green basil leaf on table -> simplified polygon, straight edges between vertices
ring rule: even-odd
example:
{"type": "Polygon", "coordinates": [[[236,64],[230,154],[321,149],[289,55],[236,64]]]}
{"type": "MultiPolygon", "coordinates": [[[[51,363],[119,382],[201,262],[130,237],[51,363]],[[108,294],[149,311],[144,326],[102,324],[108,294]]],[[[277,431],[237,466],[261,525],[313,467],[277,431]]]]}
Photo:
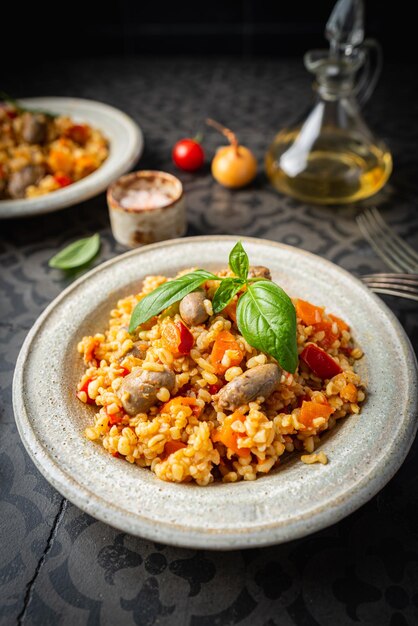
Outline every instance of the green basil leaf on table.
{"type": "Polygon", "coordinates": [[[100,238],[99,234],[94,234],[93,236],[75,241],[60,251],[49,260],[49,267],[68,270],[82,266],[92,260],[98,252],[100,247],[100,238]]]}
{"type": "Polygon", "coordinates": [[[176,279],[164,283],[140,300],[134,309],[131,316],[129,328],[130,333],[134,332],[136,328],[174,303],[182,299],[184,296],[200,287],[206,280],[220,280],[219,277],[204,270],[196,270],[196,271],[186,274],[176,279]]]}
{"type": "Polygon", "coordinates": [[[247,278],[249,267],[249,261],[248,256],[243,247],[240,241],[234,246],[229,256],[229,265],[232,271],[240,278],[245,280],[247,278]]]}
{"type": "Polygon", "coordinates": [[[298,364],[298,358],[296,334],[296,314],[294,306],[288,295],[276,284],[267,280],[262,280],[247,285],[247,291],[238,299],[237,312],[237,321],[239,330],[249,344],[263,352],[269,354],[275,358],[283,369],[294,374],[298,364]]]}
{"type": "Polygon", "coordinates": [[[231,278],[224,278],[214,295],[212,302],[213,312],[218,313],[223,310],[242,287],[245,283],[245,281],[241,279],[231,278]]]}

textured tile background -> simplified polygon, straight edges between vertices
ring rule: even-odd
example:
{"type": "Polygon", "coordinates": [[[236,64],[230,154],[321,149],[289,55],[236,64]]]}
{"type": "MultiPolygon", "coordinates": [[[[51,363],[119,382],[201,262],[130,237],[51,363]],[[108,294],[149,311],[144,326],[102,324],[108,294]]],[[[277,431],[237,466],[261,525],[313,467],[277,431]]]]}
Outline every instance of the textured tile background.
{"type": "MultiPolygon", "coordinates": [[[[25,334],[42,310],[69,282],[47,265],[48,258],[70,240],[99,231],[104,242],[99,262],[123,251],[111,238],[104,195],[85,203],[54,215],[1,223],[0,264],[0,381],[3,395],[0,410],[0,623],[44,626],[110,624],[138,625],[247,626],[336,626],[366,625],[411,626],[418,623],[418,446],[415,442],[405,464],[385,489],[365,506],[340,523],[313,536],[282,546],[221,554],[172,548],[127,536],[91,518],[63,499],[33,467],[17,435],[11,405],[11,386],[14,364],[25,334]]],[[[18,96],[54,94],[94,98],[122,108],[140,123],[145,133],[146,147],[140,166],[174,170],[170,157],[171,145],[181,136],[196,133],[207,114],[233,127],[243,143],[252,146],[260,160],[273,134],[303,112],[310,98],[310,80],[300,62],[250,62],[226,60],[145,60],[133,57],[123,60],[43,63],[36,70],[9,76],[3,88],[18,96]]],[[[206,170],[196,175],[181,174],[186,187],[189,216],[189,235],[230,233],[264,237],[301,247],[326,257],[354,272],[385,269],[361,237],[353,220],[360,206],[338,209],[307,206],[275,194],[261,172],[251,189],[231,193],[215,184],[206,170]]],[[[378,90],[366,112],[377,133],[386,138],[394,153],[395,172],[388,186],[374,201],[397,231],[417,248],[418,234],[417,126],[412,75],[400,66],[387,66],[378,90]]],[[[388,300],[414,343],[418,347],[418,309],[411,303],[388,300]]],[[[209,154],[219,145],[219,136],[209,131],[205,139],[209,154]]]]}

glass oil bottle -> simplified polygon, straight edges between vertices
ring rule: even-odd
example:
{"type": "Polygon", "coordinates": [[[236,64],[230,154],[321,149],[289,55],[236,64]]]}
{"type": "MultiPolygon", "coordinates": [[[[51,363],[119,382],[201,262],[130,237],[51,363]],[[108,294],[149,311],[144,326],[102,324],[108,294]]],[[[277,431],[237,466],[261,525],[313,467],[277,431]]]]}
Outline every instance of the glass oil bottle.
{"type": "Polygon", "coordinates": [[[367,101],[375,87],[381,67],[380,46],[372,40],[363,41],[364,37],[362,0],[339,0],[328,21],[325,34],[330,43],[330,50],[309,51],[304,58],[306,68],[316,76],[314,87],[317,95],[315,105],[301,123],[281,131],[275,138],[266,155],[266,171],[276,190],[306,202],[324,204],[345,204],[369,197],[377,192],[384,186],[392,171],[392,157],[386,145],[374,136],[361,116],[360,106],[367,101]]]}

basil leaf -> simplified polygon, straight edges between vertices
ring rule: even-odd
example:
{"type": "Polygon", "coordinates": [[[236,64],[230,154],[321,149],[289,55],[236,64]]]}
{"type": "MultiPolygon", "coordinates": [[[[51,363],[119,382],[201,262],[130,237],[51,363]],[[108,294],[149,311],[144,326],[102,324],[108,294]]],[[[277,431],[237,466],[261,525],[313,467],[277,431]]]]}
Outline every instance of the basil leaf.
{"type": "Polygon", "coordinates": [[[217,313],[223,310],[245,283],[245,281],[241,279],[231,278],[225,278],[220,285],[216,291],[213,298],[212,302],[213,312],[217,313]]]}
{"type": "Polygon", "coordinates": [[[207,280],[221,280],[220,278],[204,270],[196,270],[196,271],[186,274],[176,279],[164,283],[140,300],[133,311],[131,316],[129,328],[130,333],[134,332],[136,328],[174,303],[180,300],[186,295],[196,289],[207,280]]]}
{"type": "Polygon", "coordinates": [[[249,267],[249,261],[248,256],[243,247],[240,241],[234,246],[229,256],[229,265],[232,271],[240,278],[245,280],[247,278],[249,267]]]}
{"type": "Polygon", "coordinates": [[[237,321],[239,330],[249,344],[265,353],[269,354],[277,360],[283,369],[290,373],[294,373],[298,364],[298,358],[296,332],[296,313],[292,302],[286,293],[277,285],[271,281],[263,280],[247,284],[247,291],[238,299],[237,312],[237,321]]]}
{"type": "Polygon", "coordinates": [[[98,233],[90,237],[81,239],[72,243],[59,252],[49,260],[49,267],[66,270],[76,268],[85,264],[94,258],[98,252],[100,247],[100,237],[98,233]]]}

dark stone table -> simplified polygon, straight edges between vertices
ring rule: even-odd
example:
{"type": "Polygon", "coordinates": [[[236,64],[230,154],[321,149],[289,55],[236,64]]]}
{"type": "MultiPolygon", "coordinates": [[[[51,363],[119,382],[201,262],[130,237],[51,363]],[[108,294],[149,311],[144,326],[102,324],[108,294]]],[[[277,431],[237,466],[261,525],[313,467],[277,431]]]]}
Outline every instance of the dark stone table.
{"type": "MultiPolygon", "coordinates": [[[[0,469],[1,510],[0,603],[1,624],[50,625],[176,625],[345,626],[359,624],[382,626],[411,626],[418,623],[418,446],[415,442],[404,465],[388,485],[366,505],[336,525],[298,541],[268,548],[222,553],[178,549],[129,536],[91,518],[60,496],[35,469],[20,441],[14,421],[11,400],[12,375],[18,351],[31,325],[50,301],[69,283],[69,279],[48,268],[48,259],[65,244],[84,235],[100,232],[104,244],[97,263],[124,251],[111,237],[104,194],[87,202],[55,214],[1,223],[0,371],[3,400],[1,404],[0,469]]],[[[208,115],[234,128],[244,144],[252,146],[261,162],[266,146],[275,132],[303,111],[310,97],[310,79],[299,62],[212,60],[132,59],[46,65],[7,77],[3,89],[18,96],[61,95],[97,99],[121,108],[136,119],[144,130],[146,145],[139,167],[174,170],[169,157],[172,145],[180,137],[194,134],[208,115]]],[[[183,174],[188,202],[189,235],[227,233],[264,237],[305,248],[355,272],[383,270],[384,266],[361,237],[354,220],[360,206],[337,209],[306,206],[276,194],[261,173],[251,189],[232,193],[214,184],[208,170],[195,176],[183,174]]],[[[387,67],[366,114],[378,134],[387,140],[394,154],[395,172],[384,192],[374,199],[396,231],[416,246],[418,242],[418,144],[414,68],[387,67]]],[[[388,300],[414,344],[418,345],[417,307],[412,303],[388,300]]],[[[205,139],[209,153],[219,144],[220,137],[210,130],[205,139]]]]}

